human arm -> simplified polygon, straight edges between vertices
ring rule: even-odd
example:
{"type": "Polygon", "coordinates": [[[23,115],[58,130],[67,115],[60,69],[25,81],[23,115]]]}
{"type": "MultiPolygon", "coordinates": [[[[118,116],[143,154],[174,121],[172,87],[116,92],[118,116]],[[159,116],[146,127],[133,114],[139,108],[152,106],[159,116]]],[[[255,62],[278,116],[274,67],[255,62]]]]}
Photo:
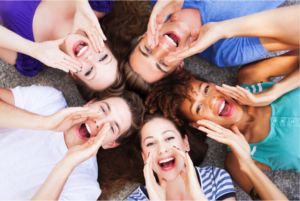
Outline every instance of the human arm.
{"type": "Polygon", "coordinates": [[[74,125],[84,121],[90,116],[94,116],[101,115],[99,112],[88,108],[78,107],[72,107],[64,109],[54,114],[46,116],[35,114],[19,108],[14,106],[15,102],[13,92],[8,89],[0,88],[0,127],[9,127],[26,129],[39,130],[51,130],[59,132],[65,131],[74,125]]]}
{"type": "Polygon", "coordinates": [[[146,160],[144,168],[144,176],[146,184],[146,186],[149,196],[150,200],[166,200],[166,180],[162,179],[161,178],[160,184],[157,184],[157,183],[154,176],[152,168],[152,155],[149,151],[148,157],[146,160]]]}
{"type": "Polygon", "coordinates": [[[181,151],[176,147],[174,145],[172,149],[184,159],[185,168],[185,172],[181,170],[180,175],[183,180],[185,183],[186,190],[193,199],[194,200],[208,200],[201,188],[197,177],[193,163],[190,157],[188,152],[186,153],[185,153],[181,151]]]}
{"type": "Polygon", "coordinates": [[[262,82],[268,82],[270,77],[278,76],[282,76],[286,75],[283,79],[276,83],[268,89],[257,93],[252,93],[245,89],[240,87],[233,87],[225,85],[216,88],[223,93],[232,97],[240,104],[244,105],[259,106],[263,106],[268,105],[284,94],[300,86],[299,79],[300,79],[299,70],[299,49],[297,49],[280,56],[249,64],[241,68],[238,73],[238,79],[237,83],[241,85],[246,84],[254,84],[262,82]]]}
{"type": "Polygon", "coordinates": [[[84,31],[88,36],[91,42],[93,47],[96,52],[102,52],[102,51],[104,47],[105,46],[103,41],[107,40],[100,26],[98,19],[94,13],[88,2],[88,0],[77,0],[79,1],[75,1],[76,8],[76,12],[74,18],[74,22],[73,26],[72,33],[76,33],[80,29],[84,31]]]}
{"type": "Polygon", "coordinates": [[[198,39],[182,50],[171,54],[166,60],[169,62],[188,57],[197,53],[201,53],[220,39],[236,37],[259,37],[260,41],[267,51],[275,51],[274,45],[270,44],[277,40],[281,43],[286,44],[285,47],[283,45],[279,46],[278,50],[284,50],[279,48],[292,49],[299,48],[299,32],[298,25],[300,21],[299,18],[299,5],[295,5],[261,12],[246,16],[218,22],[211,22],[204,25],[199,29],[191,31],[191,37],[198,37],[198,39]],[[272,49],[267,49],[270,45],[272,49]],[[274,41],[265,40],[266,38],[274,41]]]}
{"type": "Polygon", "coordinates": [[[236,166],[237,172],[231,171],[233,176],[234,174],[238,174],[250,182],[250,186],[246,189],[242,187],[248,194],[253,186],[262,200],[288,200],[285,196],[254,163],[250,156],[250,147],[246,140],[245,141],[244,135],[239,132],[238,128],[234,125],[231,126],[232,131],[224,128],[219,125],[207,120],[201,120],[196,123],[201,126],[197,128],[202,131],[207,133],[207,136],[219,142],[227,145],[231,148],[236,159],[238,163],[239,167],[236,166]]]}
{"type": "Polygon", "coordinates": [[[178,17],[180,11],[183,5],[184,1],[185,0],[168,0],[170,1],[162,0],[158,0],[152,10],[148,24],[147,30],[148,40],[148,44],[152,49],[156,46],[158,45],[158,40],[159,34],[163,24],[164,24],[170,14],[172,14],[170,18],[171,21],[176,21],[178,17]]]}
{"type": "MultiPolygon", "coordinates": [[[[30,56],[38,60],[51,67],[57,68],[67,72],[71,71],[76,72],[80,69],[81,63],[72,58],[68,55],[62,52],[59,48],[60,44],[64,43],[66,37],[58,40],[52,41],[48,41],[40,43],[36,43],[28,40],[9,30],[2,26],[0,26],[0,35],[2,36],[0,39],[0,46],[6,49],[11,50],[25,54],[30,56]]],[[[6,59],[9,60],[9,58],[6,59]]]]}
{"type": "Polygon", "coordinates": [[[70,175],[75,167],[86,160],[96,155],[106,135],[110,128],[109,124],[105,124],[104,126],[96,137],[91,137],[88,141],[81,145],[77,145],[69,149],[64,158],[56,165],[42,185],[31,200],[58,200],[58,199],[67,180],[70,175]]]}

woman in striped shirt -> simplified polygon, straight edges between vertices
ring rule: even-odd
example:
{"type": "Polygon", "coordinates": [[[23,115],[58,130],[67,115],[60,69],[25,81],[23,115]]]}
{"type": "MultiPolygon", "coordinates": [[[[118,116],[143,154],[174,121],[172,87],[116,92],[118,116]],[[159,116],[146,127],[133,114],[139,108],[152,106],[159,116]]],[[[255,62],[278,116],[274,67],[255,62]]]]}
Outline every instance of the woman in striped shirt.
{"type": "Polygon", "coordinates": [[[142,155],[145,164],[144,171],[144,175],[146,183],[141,184],[136,191],[129,196],[127,200],[235,200],[235,190],[230,177],[226,171],[212,166],[202,168],[194,166],[193,164],[198,164],[203,160],[207,146],[204,141],[205,137],[203,133],[199,134],[199,130],[193,128],[188,125],[179,126],[171,119],[164,118],[162,113],[157,113],[153,115],[146,115],[144,125],[138,134],[137,143],[138,149],[142,155]],[[153,173],[155,171],[155,177],[153,173]]]}

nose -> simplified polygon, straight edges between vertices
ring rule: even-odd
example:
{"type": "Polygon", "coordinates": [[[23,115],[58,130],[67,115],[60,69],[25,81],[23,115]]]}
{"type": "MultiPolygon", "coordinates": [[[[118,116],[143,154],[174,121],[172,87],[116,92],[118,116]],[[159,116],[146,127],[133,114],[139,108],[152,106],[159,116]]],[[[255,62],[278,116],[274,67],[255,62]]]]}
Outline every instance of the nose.
{"type": "Polygon", "coordinates": [[[162,59],[166,57],[167,55],[168,57],[169,51],[170,53],[169,49],[168,45],[167,45],[162,42],[160,42],[157,47],[153,50],[153,54],[155,58],[160,59],[162,59]]]}
{"type": "Polygon", "coordinates": [[[89,63],[92,61],[93,57],[93,53],[89,51],[89,52],[86,53],[86,55],[84,55],[84,60],[89,63]]]}
{"type": "Polygon", "coordinates": [[[160,155],[166,152],[168,152],[168,148],[162,144],[160,144],[158,150],[158,154],[160,155]]]}
{"type": "Polygon", "coordinates": [[[102,128],[105,124],[106,123],[108,122],[103,119],[99,118],[96,119],[94,119],[94,122],[98,131],[102,129],[102,128]]]}

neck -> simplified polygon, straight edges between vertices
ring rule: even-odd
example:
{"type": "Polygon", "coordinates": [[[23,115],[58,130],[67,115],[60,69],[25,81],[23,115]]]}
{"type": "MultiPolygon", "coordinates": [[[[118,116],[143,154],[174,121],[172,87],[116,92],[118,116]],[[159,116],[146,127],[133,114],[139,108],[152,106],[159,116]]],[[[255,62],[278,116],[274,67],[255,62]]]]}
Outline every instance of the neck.
{"type": "MultiPolygon", "coordinates": [[[[243,115],[241,119],[241,120],[234,124],[238,127],[238,128],[240,132],[244,134],[249,124],[250,123],[254,121],[255,117],[254,112],[255,108],[254,107],[241,105],[240,107],[241,107],[243,111],[243,115]]],[[[230,128],[230,126],[227,127],[230,128]]]]}
{"type": "MultiPolygon", "coordinates": [[[[167,181],[166,188],[166,196],[167,200],[190,200],[192,199],[188,193],[187,194],[185,184],[180,175],[179,173],[178,176],[173,180],[167,181]]],[[[184,169],[183,171],[185,171],[184,169]]]]}

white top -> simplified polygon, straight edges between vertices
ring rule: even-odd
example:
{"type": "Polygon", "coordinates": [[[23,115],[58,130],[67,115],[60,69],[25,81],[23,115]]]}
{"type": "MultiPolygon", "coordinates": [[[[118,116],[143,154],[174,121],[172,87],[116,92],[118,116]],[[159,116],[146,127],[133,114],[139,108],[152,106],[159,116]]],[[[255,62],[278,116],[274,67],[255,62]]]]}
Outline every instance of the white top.
{"type": "MultiPolygon", "coordinates": [[[[41,186],[56,164],[62,159],[68,150],[65,143],[63,132],[43,131],[9,128],[0,127],[0,159],[1,163],[0,168],[0,200],[30,200],[41,186]]],[[[15,106],[33,113],[44,115],[51,115],[68,106],[61,92],[52,87],[34,86],[28,87],[18,87],[12,90],[15,101],[15,106]]],[[[97,181],[98,171],[96,157],[93,157],[82,163],[75,168],[68,179],[58,200],[97,200],[101,192],[100,186],[97,181]]]]}

